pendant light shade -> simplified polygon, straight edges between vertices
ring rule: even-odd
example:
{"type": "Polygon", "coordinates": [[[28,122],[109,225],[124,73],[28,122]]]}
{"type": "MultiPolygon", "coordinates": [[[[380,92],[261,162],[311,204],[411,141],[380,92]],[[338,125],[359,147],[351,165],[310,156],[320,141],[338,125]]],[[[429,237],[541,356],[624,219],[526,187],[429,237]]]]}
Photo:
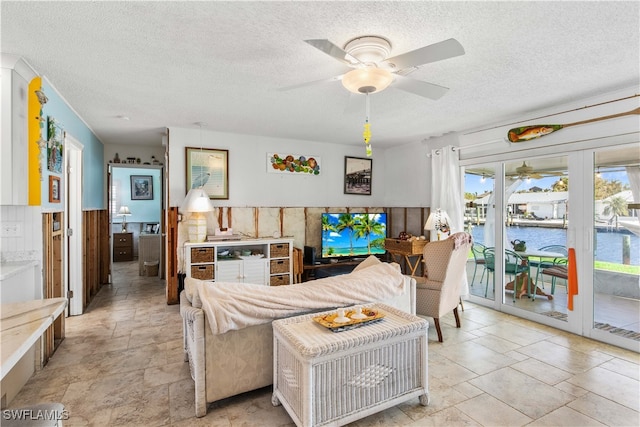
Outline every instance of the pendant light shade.
{"type": "Polygon", "coordinates": [[[381,91],[387,88],[393,81],[393,77],[389,71],[383,69],[372,67],[366,67],[368,68],[355,69],[345,74],[342,79],[343,86],[348,90],[356,94],[360,93],[364,94],[369,93],[373,93],[381,91]]]}

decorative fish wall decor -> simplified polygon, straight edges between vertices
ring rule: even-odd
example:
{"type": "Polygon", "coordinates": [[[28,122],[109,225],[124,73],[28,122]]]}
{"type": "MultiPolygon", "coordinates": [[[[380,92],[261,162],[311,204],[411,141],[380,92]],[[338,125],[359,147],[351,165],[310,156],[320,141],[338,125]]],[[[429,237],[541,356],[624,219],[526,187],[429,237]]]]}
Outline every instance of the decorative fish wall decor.
{"type": "Polygon", "coordinates": [[[565,124],[541,125],[536,125],[513,128],[508,131],[507,137],[509,141],[514,143],[527,141],[541,137],[567,127],[579,125],[629,115],[640,115],[640,108],[635,108],[637,109],[625,112],[591,119],[565,124]]]}

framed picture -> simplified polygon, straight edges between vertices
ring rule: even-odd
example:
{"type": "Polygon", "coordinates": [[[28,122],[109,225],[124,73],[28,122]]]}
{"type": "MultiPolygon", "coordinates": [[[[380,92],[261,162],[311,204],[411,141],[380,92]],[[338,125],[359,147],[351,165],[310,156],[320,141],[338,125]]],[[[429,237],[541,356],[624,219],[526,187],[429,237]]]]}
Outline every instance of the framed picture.
{"type": "Polygon", "coordinates": [[[372,159],[351,157],[345,156],[344,194],[367,195],[371,195],[372,169],[372,159]]]}
{"type": "Polygon", "coordinates": [[[47,124],[47,169],[52,172],[60,174],[62,173],[62,164],[63,148],[64,132],[53,117],[49,116],[47,124]]]}
{"type": "Polygon", "coordinates": [[[153,200],[153,177],[150,175],[131,175],[130,179],[131,183],[131,200],[153,200]]]}
{"type": "Polygon", "coordinates": [[[61,197],[60,193],[61,191],[60,182],[60,178],[55,176],[49,176],[49,203],[60,203],[61,197]]]}
{"type": "Polygon", "coordinates": [[[228,159],[228,150],[186,147],[186,191],[195,188],[203,188],[210,199],[229,199],[229,182],[228,159]]]}

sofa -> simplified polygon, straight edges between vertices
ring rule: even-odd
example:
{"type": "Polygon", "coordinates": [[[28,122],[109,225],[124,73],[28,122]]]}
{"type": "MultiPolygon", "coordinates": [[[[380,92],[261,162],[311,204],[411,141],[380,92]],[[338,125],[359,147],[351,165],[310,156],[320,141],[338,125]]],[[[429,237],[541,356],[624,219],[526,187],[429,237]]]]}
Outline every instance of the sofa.
{"type": "Polygon", "coordinates": [[[204,282],[193,279],[185,280],[185,288],[180,295],[180,311],[183,321],[185,361],[188,361],[192,377],[195,383],[195,411],[197,418],[206,415],[207,404],[245,392],[268,386],[273,383],[273,335],[271,322],[278,318],[357,304],[382,302],[415,315],[415,278],[401,274],[398,264],[381,263],[374,256],[364,260],[352,273],[293,285],[274,287],[214,282],[204,282]],[[239,304],[228,294],[208,295],[209,291],[222,292],[226,289],[242,292],[244,287],[249,287],[251,293],[264,292],[269,302],[261,303],[259,293],[247,311],[264,311],[263,304],[275,313],[269,318],[271,311],[266,311],[266,317],[239,322],[238,318],[244,318],[244,314],[230,319],[221,330],[220,312],[224,312],[225,308],[218,305],[220,299],[232,300],[229,306],[235,309],[239,304]],[[380,292],[372,283],[378,280],[400,281],[399,288],[393,291],[397,293],[378,300],[375,294],[380,292]],[[310,291],[318,301],[303,300],[298,308],[295,302],[285,310],[273,310],[272,299],[278,299],[277,309],[281,309],[281,299],[295,301],[297,297],[289,298],[289,294],[301,293],[305,295],[310,291]],[[341,289],[348,295],[332,299],[325,303],[321,295],[333,293],[332,289],[341,289]],[[361,289],[355,289],[349,294],[349,289],[358,285],[362,280],[368,284],[361,289]]]}

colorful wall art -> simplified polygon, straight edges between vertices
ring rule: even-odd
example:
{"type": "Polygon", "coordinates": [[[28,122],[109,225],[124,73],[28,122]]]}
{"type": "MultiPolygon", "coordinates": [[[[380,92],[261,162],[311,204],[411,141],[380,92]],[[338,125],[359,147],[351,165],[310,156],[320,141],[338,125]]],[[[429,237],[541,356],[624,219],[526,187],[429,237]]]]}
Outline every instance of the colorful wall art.
{"type": "Polygon", "coordinates": [[[273,173],[292,173],[298,175],[319,175],[321,170],[320,162],[320,158],[316,156],[293,154],[282,155],[275,153],[267,153],[267,171],[273,173]]]}

